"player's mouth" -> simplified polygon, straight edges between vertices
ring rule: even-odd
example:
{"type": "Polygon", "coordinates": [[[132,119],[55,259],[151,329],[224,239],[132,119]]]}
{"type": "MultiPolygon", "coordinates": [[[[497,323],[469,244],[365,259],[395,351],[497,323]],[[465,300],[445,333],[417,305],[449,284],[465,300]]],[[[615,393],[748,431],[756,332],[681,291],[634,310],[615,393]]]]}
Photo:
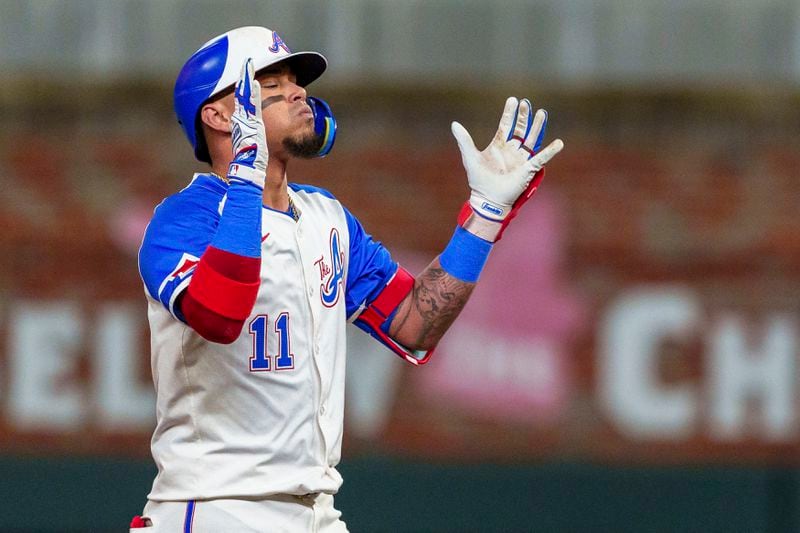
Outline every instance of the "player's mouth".
{"type": "Polygon", "coordinates": [[[313,119],[313,113],[310,107],[306,106],[303,106],[298,114],[301,118],[309,118],[313,119]]]}

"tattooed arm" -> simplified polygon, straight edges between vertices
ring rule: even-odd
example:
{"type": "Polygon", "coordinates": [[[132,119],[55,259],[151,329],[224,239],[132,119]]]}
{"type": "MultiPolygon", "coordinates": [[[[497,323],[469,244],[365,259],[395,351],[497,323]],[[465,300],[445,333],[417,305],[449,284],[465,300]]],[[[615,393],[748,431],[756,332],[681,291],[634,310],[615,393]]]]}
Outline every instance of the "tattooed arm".
{"type": "Polygon", "coordinates": [[[437,344],[462,310],[476,284],[459,280],[444,271],[437,257],[416,279],[413,289],[400,304],[389,330],[389,335],[400,344],[412,350],[430,350],[437,344]]]}

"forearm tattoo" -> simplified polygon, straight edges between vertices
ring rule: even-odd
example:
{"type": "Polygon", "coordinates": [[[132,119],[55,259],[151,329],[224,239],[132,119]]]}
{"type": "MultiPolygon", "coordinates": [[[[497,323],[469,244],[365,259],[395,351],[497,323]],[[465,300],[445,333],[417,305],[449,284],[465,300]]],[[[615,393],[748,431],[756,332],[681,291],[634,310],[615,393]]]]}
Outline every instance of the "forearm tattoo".
{"type": "Polygon", "coordinates": [[[451,276],[437,265],[430,265],[416,280],[412,292],[401,305],[390,329],[390,335],[399,341],[405,341],[408,348],[427,348],[435,346],[462,310],[474,288],[475,284],[462,281],[451,276]]]}

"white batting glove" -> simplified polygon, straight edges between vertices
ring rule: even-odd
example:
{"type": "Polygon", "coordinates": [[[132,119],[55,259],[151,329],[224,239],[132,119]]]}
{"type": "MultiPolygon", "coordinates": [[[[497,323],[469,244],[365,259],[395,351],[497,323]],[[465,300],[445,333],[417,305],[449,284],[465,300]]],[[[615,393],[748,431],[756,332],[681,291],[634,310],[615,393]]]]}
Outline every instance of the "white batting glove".
{"type": "Polygon", "coordinates": [[[531,103],[526,99],[519,101],[511,96],[506,102],[497,132],[487,148],[479,152],[467,130],[459,122],[452,122],[451,129],[459,147],[471,191],[470,199],[459,217],[459,223],[468,231],[490,242],[499,241],[503,231],[522,204],[532,196],[543,176],[545,164],[563,148],[563,143],[559,138],[540,151],[548,114],[541,109],[532,116],[531,103]]]}
{"type": "Polygon", "coordinates": [[[229,166],[228,173],[228,178],[251,182],[259,187],[264,189],[268,156],[265,130],[261,110],[261,88],[259,83],[255,81],[252,59],[248,58],[243,65],[240,78],[235,88],[235,105],[231,128],[233,151],[233,159],[229,166]]]}

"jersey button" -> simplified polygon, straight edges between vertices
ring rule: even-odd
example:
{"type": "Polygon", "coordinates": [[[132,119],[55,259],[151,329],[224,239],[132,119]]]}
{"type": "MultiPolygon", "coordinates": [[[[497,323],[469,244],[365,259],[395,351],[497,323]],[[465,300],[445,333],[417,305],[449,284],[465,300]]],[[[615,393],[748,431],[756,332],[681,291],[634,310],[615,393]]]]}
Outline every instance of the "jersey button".
{"type": "Polygon", "coordinates": [[[313,287],[309,287],[308,290],[308,294],[309,296],[313,296],[314,292],[314,288],[313,287]]]}
{"type": "Polygon", "coordinates": [[[320,414],[323,415],[326,413],[326,405],[324,404],[322,404],[320,410],[320,414]]]}

